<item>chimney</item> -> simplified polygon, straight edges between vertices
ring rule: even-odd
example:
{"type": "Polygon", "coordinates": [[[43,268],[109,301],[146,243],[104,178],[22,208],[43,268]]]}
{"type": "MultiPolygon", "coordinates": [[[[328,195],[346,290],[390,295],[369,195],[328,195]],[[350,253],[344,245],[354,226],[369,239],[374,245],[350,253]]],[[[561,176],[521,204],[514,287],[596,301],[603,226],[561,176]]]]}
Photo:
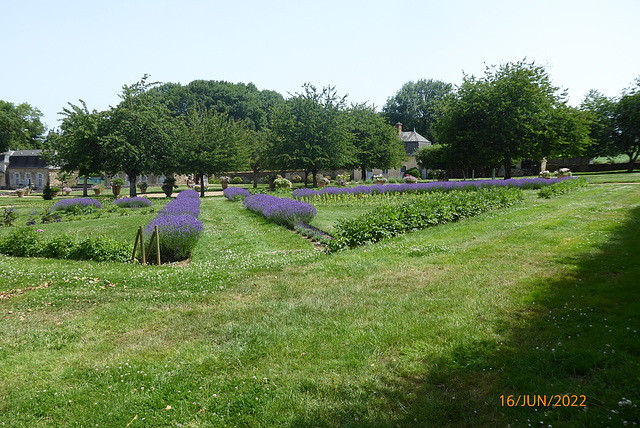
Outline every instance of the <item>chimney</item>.
{"type": "Polygon", "coordinates": [[[396,126],[399,136],[402,132],[402,124],[401,122],[397,122],[395,126],[396,126]]]}

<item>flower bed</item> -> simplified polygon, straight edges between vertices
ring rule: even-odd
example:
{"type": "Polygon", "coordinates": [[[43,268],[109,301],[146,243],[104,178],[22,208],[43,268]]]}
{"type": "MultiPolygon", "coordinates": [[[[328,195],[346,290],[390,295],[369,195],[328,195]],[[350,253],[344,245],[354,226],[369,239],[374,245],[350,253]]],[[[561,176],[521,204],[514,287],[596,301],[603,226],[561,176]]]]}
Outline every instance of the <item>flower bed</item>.
{"type": "Polygon", "coordinates": [[[223,195],[231,201],[234,202],[238,201],[243,200],[251,195],[247,189],[242,188],[238,188],[232,187],[234,188],[228,188],[223,190],[223,195]]]}
{"type": "Polygon", "coordinates": [[[122,208],[138,208],[149,207],[153,205],[147,198],[139,197],[128,197],[115,200],[113,203],[115,205],[122,208]]]}
{"type": "MultiPolygon", "coordinates": [[[[161,259],[166,262],[180,261],[188,258],[201,235],[204,227],[198,218],[200,211],[200,200],[197,192],[193,190],[183,190],[174,200],[167,204],[145,228],[145,234],[148,240],[158,225],[161,259]]],[[[149,258],[155,257],[155,247],[151,246],[149,258]]]]}
{"type": "Polygon", "coordinates": [[[92,198],[75,198],[71,199],[64,199],[57,202],[53,205],[52,210],[57,211],[62,211],[72,213],[83,213],[90,212],[95,209],[101,209],[102,207],[101,203],[97,200],[92,198]]]}
{"type": "Polygon", "coordinates": [[[330,241],[329,248],[334,251],[372,243],[404,233],[458,220],[462,218],[474,216],[486,211],[496,208],[503,208],[522,201],[524,197],[521,189],[513,187],[489,187],[479,189],[475,192],[453,191],[448,193],[419,195],[400,202],[396,201],[390,202],[377,208],[373,211],[356,217],[340,219],[335,225],[334,239],[330,241]]]}
{"type": "Polygon", "coordinates": [[[539,189],[545,186],[559,182],[561,179],[526,178],[528,179],[488,180],[460,181],[417,183],[391,184],[367,186],[363,185],[350,188],[330,187],[318,190],[305,188],[293,190],[293,198],[300,200],[305,200],[310,202],[317,199],[324,200],[330,200],[337,196],[348,196],[359,197],[367,195],[388,194],[421,193],[425,193],[437,191],[444,192],[455,190],[475,190],[487,187],[516,187],[524,189],[539,189]]]}
{"type": "Polygon", "coordinates": [[[281,198],[274,196],[262,194],[247,197],[243,202],[243,206],[251,211],[261,215],[269,220],[293,229],[298,222],[309,223],[314,219],[317,214],[316,208],[307,203],[298,201],[288,198],[281,198]]]}

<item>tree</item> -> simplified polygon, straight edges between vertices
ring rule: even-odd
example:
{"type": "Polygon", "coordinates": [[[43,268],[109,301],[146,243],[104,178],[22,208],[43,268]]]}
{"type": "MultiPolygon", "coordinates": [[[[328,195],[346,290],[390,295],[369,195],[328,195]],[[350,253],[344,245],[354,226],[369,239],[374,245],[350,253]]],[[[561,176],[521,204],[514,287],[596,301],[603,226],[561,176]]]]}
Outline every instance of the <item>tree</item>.
{"type": "Polygon", "coordinates": [[[351,143],[344,111],[346,101],[346,97],[338,97],[334,87],[326,87],[320,92],[312,84],[304,84],[302,93],[297,93],[286,101],[282,107],[277,110],[274,118],[272,132],[272,140],[274,147],[274,163],[283,169],[303,169],[305,176],[305,185],[307,176],[310,172],[313,177],[313,187],[317,186],[317,172],[324,169],[336,169],[344,167],[352,163],[353,147],[351,143]]]}
{"type": "Polygon", "coordinates": [[[218,81],[195,80],[184,86],[173,83],[167,83],[151,89],[152,94],[158,97],[162,103],[166,105],[174,116],[185,116],[192,107],[196,105],[221,113],[225,113],[235,120],[244,122],[247,129],[262,131],[268,129],[270,121],[276,106],[284,102],[283,97],[275,91],[260,90],[253,84],[234,83],[218,81]]]}
{"type": "Polygon", "coordinates": [[[225,113],[219,113],[210,109],[193,107],[185,118],[180,161],[182,172],[192,172],[196,174],[201,184],[200,189],[201,197],[204,197],[204,177],[229,171],[239,168],[245,163],[243,148],[244,131],[242,127],[225,113]]]}
{"type": "Polygon", "coordinates": [[[388,99],[383,108],[383,113],[391,125],[401,121],[406,130],[414,128],[420,134],[429,140],[434,142],[435,138],[432,127],[438,116],[438,106],[446,96],[451,92],[453,88],[451,84],[442,81],[430,79],[429,80],[421,79],[416,82],[410,81],[404,84],[400,90],[393,96],[388,99]]]}
{"type": "Polygon", "coordinates": [[[545,69],[532,63],[508,63],[499,67],[487,68],[484,78],[479,79],[465,76],[456,93],[446,98],[441,115],[435,126],[437,140],[451,148],[462,158],[462,163],[473,162],[488,167],[503,163],[505,171],[505,179],[511,178],[512,161],[525,158],[538,159],[549,156],[566,156],[579,154],[589,143],[586,117],[566,104],[566,95],[553,86],[545,69]]]}
{"type": "Polygon", "coordinates": [[[43,148],[43,142],[46,129],[40,120],[43,115],[37,108],[33,107],[26,103],[22,103],[16,106],[12,103],[0,100],[0,153],[10,149],[39,149],[43,148]]]}
{"type": "Polygon", "coordinates": [[[248,165],[253,173],[253,188],[257,188],[258,174],[260,171],[270,167],[273,156],[272,155],[273,148],[271,144],[271,139],[269,135],[269,131],[259,131],[247,130],[245,134],[246,138],[245,144],[246,142],[248,165]]]}
{"type": "Polygon", "coordinates": [[[103,168],[108,172],[113,173],[123,171],[128,175],[130,183],[130,196],[136,196],[136,184],[138,176],[144,174],[163,174],[173,173],[178,166],[175,160],[177,139],[175,123],[166,106],[160,103],[156,97],[150,95],[150,89],[158,85],[158,83],[147,83],[148,75],[144,75],[140,81],[130,86],[124,84],[123,93],[119,96],[122,100],[116,107],[112,107],[107,114],[108,131],[102,139],[104,150],[108,157],[103,168]]]}
{"type": "Polygon", "coordinates": [[[95,110],[89,111],[84,101],[80,100],[80,106],[69,103],[69,107],[64,109],[60,114],[64,115],[58,132],[50,133],[47,139],[47,149],[42,153],[49,161],[60,166],[62,171],[69,172],[78,171],[80,176],[84,176],[83,196],[87,196],[87,179],[90,174],[102,172],[107,159],[104,151],[102,138],[105,134],[105,113],[99,113],[95,110]]]}
{"type": "Polygon", "coordinates": [[[640,78],[637,78],[634,87],[628,88],[617,98],[609,98],[596,91],[591,91],[581,105],[583,111],[591,116],[591,137],[594,142],[590,154],[594,156],[606,156],[613,157],[623,153],[629,157],[628,171],[632,172],[636,161],[640,155],[640,78]]]}
{"type": "Polygon", "coordinates": [[[397,129],[387,123],[381,115],[376,112],[374,107],[363,104],[354,104],[348,109],[349,130],[354,148],[354,159],[353,166],[362,170],[362,178],[366,177],[366,171],[374,168],[387,169],[399,167],[406,158],[406,154],[403,142],[399,137],[397,129]]]}

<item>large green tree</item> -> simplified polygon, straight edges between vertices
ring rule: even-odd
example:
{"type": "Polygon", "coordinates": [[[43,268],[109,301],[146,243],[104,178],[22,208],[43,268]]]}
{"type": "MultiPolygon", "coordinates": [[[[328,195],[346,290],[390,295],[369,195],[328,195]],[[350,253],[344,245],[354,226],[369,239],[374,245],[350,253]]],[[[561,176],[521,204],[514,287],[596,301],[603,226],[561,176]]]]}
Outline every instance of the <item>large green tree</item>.
{"type": "Polygon", "coordinates": [[[189,110],[195,105],[220,113],[226,113],[236,121],[242,121],[248,129],[259,131],[268,129],[270,121],[276,106],[284,102],[283,97],[275,91],[265,90],[258,90],[254,84],[235,83],[220,81],[195,80],[186,85],[182,85],[174,83],[166,83],[154,88],[150,91],[162,101],[175,116],[187,115],[189,110]]]}
{"type": "Polygon", "coordinates": [[[0,153],[10,149],[39,149],[43,148],[43,143],[46,131],[46,128],[41,121],[43,114],[36,108],[26,103],[16,105],[10,102],[0,100],[0,153]]]}
{"type": "Polygon", "coordinates": [[[629,157],[628,171],[632,172],[636,161],[640,156],[640,78],[637,78],[634,86],[623,91],[619,97],[607,97],[596,91],[589,92],[581,105],[581,110],[591,118],[591,136],[593,143],[589,151],[589,155],[614,157],[623,154],[629,157]]]}
{"type": "Polygon", "coordinates": [[[108,156],[104,167],[107,172],[114,173],[123,171],[128,175],[130,183],[130,196],[135,196],[137,177],[143,174],[170,174],[176,171],[177,167],[176,157],[177,149],[177,131],[174,119],[165,105],[160,103],[158,99],[150,94],[150,89],[159,84],[146,82],[149,76],[145,75],[140,81],[132,85],[125,85],[120,96],[122,100],[116,107],[112,107],[107,113],[108,119],[107,133],[102,139],[105,152],[108,156]]]}
{"type": "Polygon", "coordinates": [[[84,177],[83,190],[83,196],[87,196],[87,177],[91,174],[102,173],[108,157],[104,151],[102,139],[106,131],[106,115],[95,110],[89,111],[84,101],[80,100],[80,106],[69,103],[69,106],[62,111],[63,118],[58,131],[50,133],[47,139],[47,148],[44,152],[44,156],[50,161],[60,166],[62,171],[71,172],[78,171],[80,177],[84,177]]]}
{"type": "Polygon", "coordinates": [[[374,107],[363,104],[354,104],[347,110],[349,130],[354,148],[354,154],[353,167],[362,169],[362,178],[366,178],[366,171],[374,168],[387,169],[399,167],[406,158],[404,144],[400,138],[397,129],[393,126],[388,124],[382,116],[376,112],[374,107]]]}
{"type": "Polygon", "coordinates": [[[481,166],[490,167],[500,164],[504,165],[506,179],[510,178],[512,162],[518,159],[540,159],[551,156],[573,156],[581,154],[584,148],[590,144],[586,116],[566,104],[566,95],[552,84],[548,74],[543,67],[522,61],[487,68],[485,76],[479,79],[466,76],[455,94],[447,97],[442,110],[442,116],[436,121],[435,130],[438,141],[452,148],[461,159],[462,164],[473,162],[481,166]]]}
{"type": "Polygon", "coordinates": [[[314,86],[310,84],[304,84],[302,93],[297,93],[286,101],[276,112],[273,122],[272,134],[273,150],[273,163],[282,169],[302,169],[305,174],[305,184],[307,175],[311,173],[313,177],[313,185],[317,187],[317,174],[319,170],[343,168],[353,163],[353,148],[349,133],[347,117],[344,113],[346,102],[346,97],[339,97],[334,87],[324,87],[321,92],[314,86]]]}
{"type": "Polygon", "coordinates": [[[438,117],[439,105],[447,94],[451,92],[453,88],[452,84],[437,80],[431,79],[421,79],[415,82],[411,81],[404,84],[396,94],[388,99],[383,108],[383,113],[390,124],[402,123],[405,129],[414,129],[420,134],[432,142],[435,138],[432,127],[438,117]]]}
{"type": "MultiPolygon", "coordinates": [[[[213,110],[194,106],[184,118],[184,124],[181,141],[179,160],[182,172],[196,174],[201,184],[204,183],[204,177],[238,169],[246,163],[245,154],[243,144],[245,136],[245,132],[242,126],[231,118],[225,113],[220,113],[213,110]]],[[[201,197],[204,197],[204,186],[200,186],[201,197]]]]}

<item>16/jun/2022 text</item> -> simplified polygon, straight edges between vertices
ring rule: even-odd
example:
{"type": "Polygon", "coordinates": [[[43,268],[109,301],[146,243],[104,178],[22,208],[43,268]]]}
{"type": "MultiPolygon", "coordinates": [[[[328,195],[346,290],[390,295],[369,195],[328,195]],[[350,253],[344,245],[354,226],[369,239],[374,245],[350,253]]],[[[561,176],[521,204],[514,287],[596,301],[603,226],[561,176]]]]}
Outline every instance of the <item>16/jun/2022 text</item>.
{"type": "Polygon", "coordinates": [[[528,394],[526,395],[501,395],[500,397],[502,406],[513,407],[521,406],[538,407],[554,406],[555,407],[586,407],[586,396],[582,395],[538,395],[528,394]]]}

